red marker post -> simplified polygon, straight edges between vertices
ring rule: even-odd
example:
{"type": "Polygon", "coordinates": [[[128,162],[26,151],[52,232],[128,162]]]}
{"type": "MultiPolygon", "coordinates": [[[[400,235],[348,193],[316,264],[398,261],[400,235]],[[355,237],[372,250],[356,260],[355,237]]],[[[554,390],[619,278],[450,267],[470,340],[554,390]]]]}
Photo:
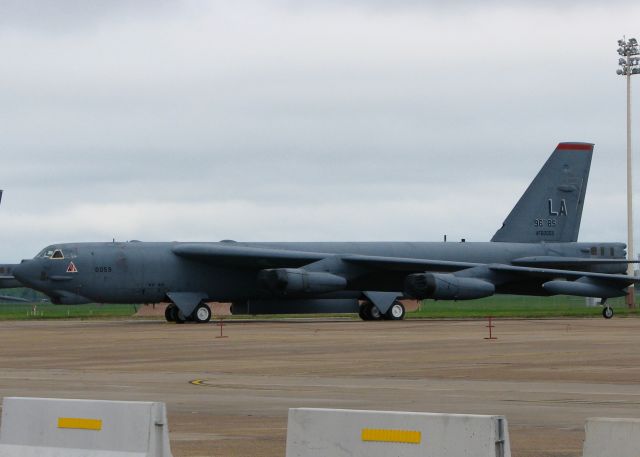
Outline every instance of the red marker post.
{"type": "Polygon", "coordinates": [[[489,330],[489,336],[484,338],[484,339],[489,340],[494,340],[498,338],[494,336],[493,337],[492,330],[495,326],[492,323],[492,316],[488,316],[488,325],[486,326],[489,330]]]}
{"type": "Polygon", "coordinates": [[[224,324],[223,322],[223,318],[221,317],[218,326],[219,324],[220,330],[220,335],[215,337],[218,338],[226,338],[229,336],[223,335],[223,328],[224,324]]]}

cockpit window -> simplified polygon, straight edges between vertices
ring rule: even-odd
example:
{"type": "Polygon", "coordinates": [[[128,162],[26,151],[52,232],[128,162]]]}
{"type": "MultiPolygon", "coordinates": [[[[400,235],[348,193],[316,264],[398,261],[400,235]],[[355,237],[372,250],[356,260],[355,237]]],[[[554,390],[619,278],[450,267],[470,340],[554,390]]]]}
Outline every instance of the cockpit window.
{"type": "Polygon", "coordinates": [[[36,259],[40,258],[47,259],[53,259],[57,260],[62,259],[71,259],[77,257],[77,249],[68,246],[64,249],[58,248],[54,245],[55,246],[49,246],[40,251],[35,257],[36,259]]]}
{"type": "Polygon", "coordinates": [[[65,257],[61,249],[57,249],[50,247],[48,247],[44,249],[36,256],[36,258],[59,259],[64,259],[65,257]]]}

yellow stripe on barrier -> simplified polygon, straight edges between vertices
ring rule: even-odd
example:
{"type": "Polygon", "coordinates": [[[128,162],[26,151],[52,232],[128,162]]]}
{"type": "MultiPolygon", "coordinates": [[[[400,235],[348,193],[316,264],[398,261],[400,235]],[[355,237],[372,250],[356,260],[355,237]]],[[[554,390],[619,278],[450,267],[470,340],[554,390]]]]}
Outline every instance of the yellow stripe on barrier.
{"type": "Polygon", "coordinates": [[[421,440],[421,432],[417,431],[404,430],[382,429],[362,429],[361,435],[363,441],[389,442],[413,444],[420,444],[421,440]]]}
{"type": "Polygon", "coordinates": [[[72,418],[58,417],[58,428],[73,429],[96,430],[102,430],[102,420],[97,419],[77,418],[72,418]]]}

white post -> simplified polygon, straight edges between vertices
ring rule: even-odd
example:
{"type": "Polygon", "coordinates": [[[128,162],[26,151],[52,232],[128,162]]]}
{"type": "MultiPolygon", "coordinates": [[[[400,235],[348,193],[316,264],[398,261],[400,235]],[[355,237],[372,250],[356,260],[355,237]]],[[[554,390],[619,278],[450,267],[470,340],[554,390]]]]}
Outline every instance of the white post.
{"type": "MultiPolygon", "coordinates": [[[[628,260],[635,260],[633,236],[633,209],[632,176],[631,132],[631,71],[628,71],[626,77],[627,81],[627,215],[628,241],[627,252],[628,260]]],[[[627,305],[630,309],[635,307],[635,297],[634,286],[633,284],[628,287],[627,300],[627,305]]],[[[633,276],[634,272],[634,263],[629,263],[627,269],[627,274],[633,276]]]]}
{"type": "MultiPolygon", "coordinates": [[[[633,206],[632,173],[631,117],[631,75],[640,73],[639,63],[640,59],[637,57],[640,53],[637,40],[633,37],[628,40],[624,36],[618,43],[619,47],[617,51],[620,56],[618,64],[622,67],[617,70],[616,74],[626,76],[627,102],[627,232],[627,258],[630,262],[635,260],[633,232],[633,206]]],[[[634,286],[632,283],[627,290],[626,303],[629,308],[635,308],[635,299],[634,286]]],[[[635,268],[633,263],[627,264],[627,274],[633,277],[635,268]]]]}

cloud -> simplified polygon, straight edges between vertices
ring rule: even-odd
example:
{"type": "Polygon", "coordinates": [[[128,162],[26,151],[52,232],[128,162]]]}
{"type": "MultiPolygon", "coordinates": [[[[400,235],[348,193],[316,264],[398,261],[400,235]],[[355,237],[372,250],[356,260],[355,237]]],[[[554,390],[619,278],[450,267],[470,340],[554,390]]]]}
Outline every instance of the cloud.
{"type": "Polygon", "coordinates": [[[488,240],[559,140],[595,141],[596,148],[582,233],[584,238],[624,240],[624,88],[622,79],[616,77],[616,40],[632,26],[638,7],[630,3],[623,14],[594,2],[552,4],[496,1],[487,6],[448,8],[441,2],[403,2],[391,8],[387,2],[193,2],[42,2],[41,20],[32,12],[41,2],[6,2],[0,5],[0,59],[7,64],[0,74],[0,186],[6,190],[0,217],[4,222],[0,240],[5,260],[19,259],[54,241],[116,239],[306,239],[441,239],[443,233],[475,240],[488,240]]]}
{"type": "Polygon", "coordinates": [[[106,22],[122,20],[140,20],[180,9],[179,2],[172,0],[137,0],[133,2],[125,0],[111,0],[107,1],[93,0],[3,0],[0,4],[0,30],[7,29],[19,30],[23,29],[47,35],[61,33],[66,34],[78,32],[85,33],[106,22]]]}

